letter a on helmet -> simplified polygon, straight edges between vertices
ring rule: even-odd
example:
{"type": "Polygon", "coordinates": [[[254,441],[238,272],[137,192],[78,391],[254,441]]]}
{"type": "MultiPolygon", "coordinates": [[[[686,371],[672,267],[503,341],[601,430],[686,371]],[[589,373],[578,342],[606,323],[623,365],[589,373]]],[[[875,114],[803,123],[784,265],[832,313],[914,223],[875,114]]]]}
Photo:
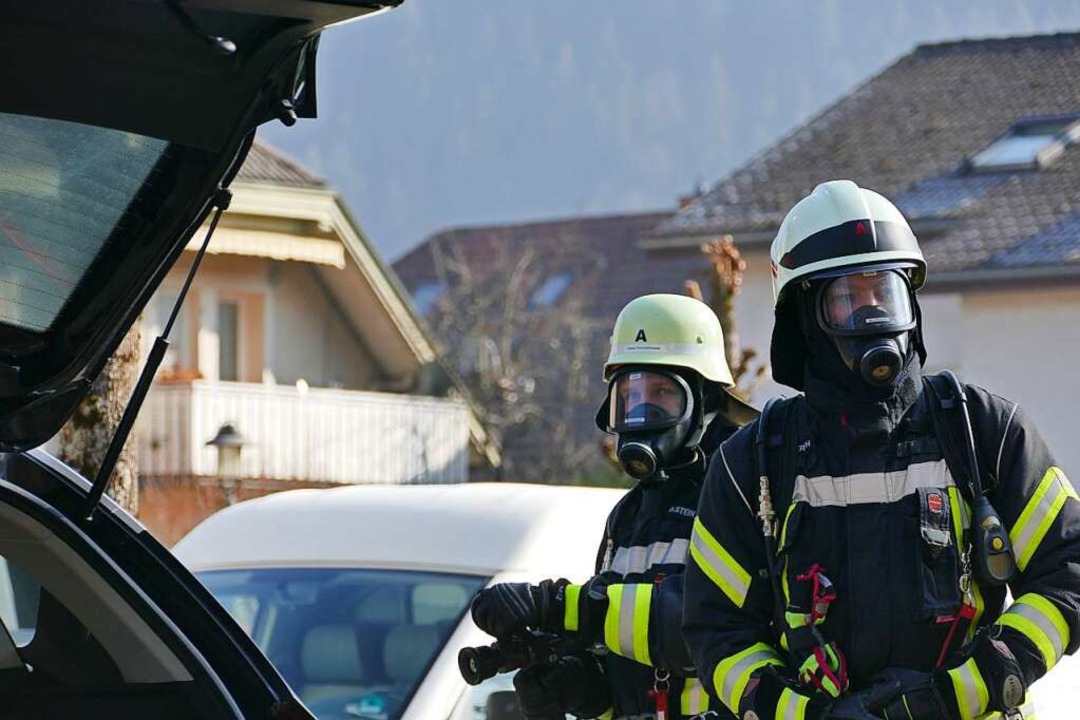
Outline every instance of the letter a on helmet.
{"type": "Polygon", "coordinates": [[[617,318],[611,339],[611,350],[604,368],[604,382],[610,381],[614,368],[623,365],[663,365],[695,371],[707,380],[729,387],[734,384],[725,356],[723,333],[717,317],[709,306],[690,297],[672,294],[654,294],[636,298],[626,305],[617,318]]]}

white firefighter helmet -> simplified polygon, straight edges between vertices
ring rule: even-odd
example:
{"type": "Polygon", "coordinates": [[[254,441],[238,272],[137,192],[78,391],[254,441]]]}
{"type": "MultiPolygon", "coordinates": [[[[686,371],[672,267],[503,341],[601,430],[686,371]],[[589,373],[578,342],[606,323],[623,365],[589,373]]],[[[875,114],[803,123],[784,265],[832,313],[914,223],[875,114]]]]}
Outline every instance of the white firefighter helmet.
{"type": "MultiPolygon", "coordinates": [[[[772,244],[770,253],[775,315],[770,354],[773,379],[798,390],[804,389],[804,364],[807,357],[807,348],[802,333],[797,304],[789,301],[805,280],[880,270],[901,269],[907,273],[912,290],[918,290],[925,282],[926,264],[916,238],[906,220],[893,203],[878,193],[860,187],[850,180],[836,180],[820,184],[787,213],[772,244]]],[[[912,292],[911,301],[914,316],[913,343],[922,361],[926,354],[921,331],[919,303],[912,292]]]]}
{"type": "Polygon", "coordinates": [[[874,191],[862,188],[849,180],[836,180],[819,184],[810,195],[798,202],[786,215],[772,244],[770,253],[774,304],[779,303],[788,287],[796,280],[842,273],[849,268],[863,268],[909,266],[912,289],[918,290],[925,281],[926,264],[916,238],[906,220],[892,202],[874,191]]]}

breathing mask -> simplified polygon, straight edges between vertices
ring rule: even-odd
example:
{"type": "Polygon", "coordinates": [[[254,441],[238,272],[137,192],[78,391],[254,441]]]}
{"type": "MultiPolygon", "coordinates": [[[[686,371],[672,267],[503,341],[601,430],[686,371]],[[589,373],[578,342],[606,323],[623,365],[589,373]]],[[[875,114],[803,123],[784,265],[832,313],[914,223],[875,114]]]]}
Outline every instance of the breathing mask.
{"type": "Polygon", "coordinates": [[[911,351],[910,331],[915,330],[917,322],[909,279],[902,268],[894,265],[862,268],[832,277],[816,277],[815,308],[818,326],[834,344],[846,366],[872,387],[887,387],[895,383],[911,351]]]}
{"type": "Polygon", "coordinates": [[[687,447],[698,442],[702,430],[700,396],[680,374],[663,369],[625,368],[615,373],[609,383],[609,396],[597,415],[603,429],[618,435],[617,457],[624,470],[635,479],[642,480],[661,474],[665,467],[671,467],[687,447]]]}

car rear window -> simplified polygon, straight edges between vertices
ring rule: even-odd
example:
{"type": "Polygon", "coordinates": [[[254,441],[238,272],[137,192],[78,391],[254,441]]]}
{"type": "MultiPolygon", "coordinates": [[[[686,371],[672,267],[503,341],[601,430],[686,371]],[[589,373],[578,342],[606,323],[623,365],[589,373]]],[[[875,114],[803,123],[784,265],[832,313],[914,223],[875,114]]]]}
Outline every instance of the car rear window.
{"type": "Polygon", "coordinates": [[[417,686],[463,616],[473,595],[486,584],[487,578],[453,574],[396,570],[303,568],[204,572],[197,575],[251,636],[306,705],[322,720],[362,717],[393,719],[400,717],[417,686]]]}
{"type": "Polygon", "coordinates": [[[168,142],[135,134],[56,120],[0,113],[0,321],[31,331],[45,331],[51,324],[98,254],[125,219],[125,213],[167,149],[168,142]]]}

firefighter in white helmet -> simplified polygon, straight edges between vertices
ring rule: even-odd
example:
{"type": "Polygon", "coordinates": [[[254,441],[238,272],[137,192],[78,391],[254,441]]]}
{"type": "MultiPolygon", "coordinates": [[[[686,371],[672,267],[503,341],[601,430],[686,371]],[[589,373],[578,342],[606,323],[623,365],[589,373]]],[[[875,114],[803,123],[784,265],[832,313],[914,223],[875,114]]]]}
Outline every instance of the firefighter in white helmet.
{"type": "Polygon", "coordinates": [[[924,283],[927,265],[911,228],[891,201],[848,180],[822,183],[787,214],[770,249],[776,316],[771,351],[774,378],[805,394],[767,404],[761,418],[726,440],[711,462],[691,543],[683,631],[708,689],[744,720],[958,720],[1032,717],[1025,690],[1080,643],[1080,501],[1033,425],[1016,404],[955,379],[951,372],[922,377],[925,351],[916,292],[924,283]],[[1006,588],[1015,600],[1006,608],[1006,588]]]}
{"type": "Polygon", "coordinates": [[[552,667],[526,668],[514,679],[526,717],[596,716],[689,718],[711,710],[721,717],[731,717],[723,706],[709,698],[695,676],[681,631],[682,588],[688,542],[706,465],[707,454],[740,425],[756,417],[757,412],[727,392],[734,383],[725,359],[723,334],[717,317],[706,304],[684,296],[657,294],[631,300],[617,318],[603,375],[609,391],[597,414],[597,426],[617,436],[616,454],[623,469],[638,481],[608,517],[594,577],[580,585],[561,580],[539,584],[502,584],[480,592],[472,605],[473,618],[481,628],[499,638],[530,628],[574,637],[589,645],[607,646],[601,657],[587,652],[562,659],[552,667]]]}

